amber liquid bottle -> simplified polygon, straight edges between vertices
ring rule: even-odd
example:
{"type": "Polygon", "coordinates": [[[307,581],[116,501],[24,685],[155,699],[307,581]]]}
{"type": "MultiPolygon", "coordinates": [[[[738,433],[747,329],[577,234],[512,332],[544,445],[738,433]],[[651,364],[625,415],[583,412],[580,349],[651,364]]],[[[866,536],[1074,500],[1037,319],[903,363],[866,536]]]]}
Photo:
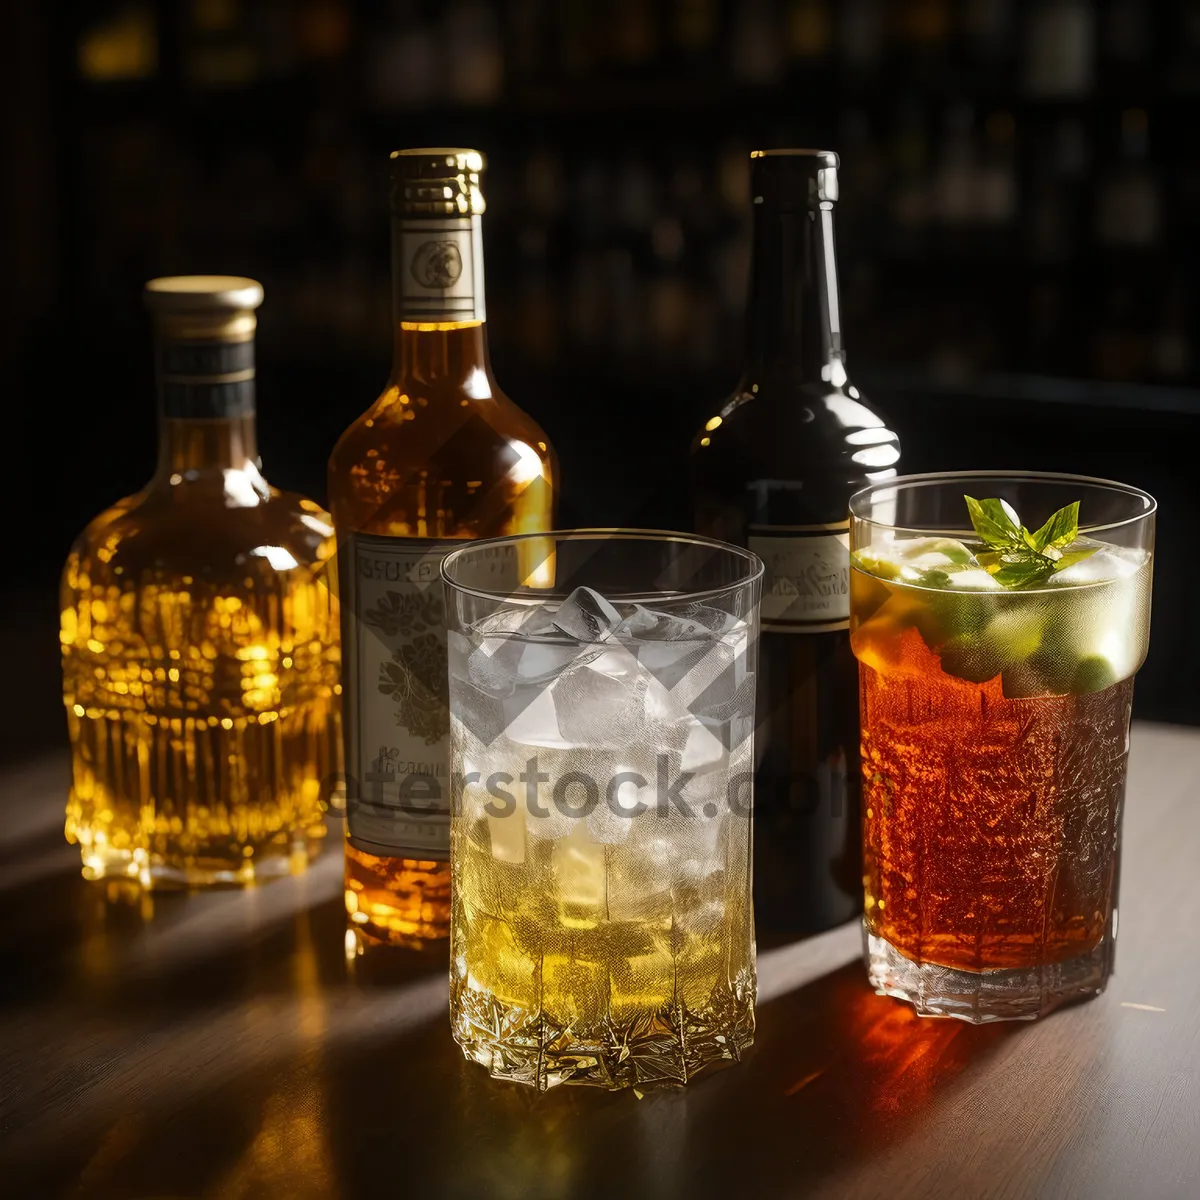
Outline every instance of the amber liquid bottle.
{"type": "Polygon", "coordinates": [[[254,332],[263,288],[253,280],[220,276],[189,276],[151,280],[145,294],[155,322],[160,424],[159,466],[145,489],[98,515],[74,543],[62,577],[61,615],[64,697],[74,757],[65,833],[80,846],[85,877],[132,878],[145,887],[245,883],[302,869],[324,833],[324,813],[340,775],[338,618],[331,578],[335,542],[329,518],[316,503],[271,487],[261,475],[255,436],[254,332]]]}
{"type": "Polygon", "coordinates": [[[847,378],[842,348],[833,231],[838,159],[832,152],[772,149],[753,153],[754,241],[748,319],[746,369],[735,391],[696,436],[692,448],[692,491],[697,531],[749,547],[764,559],[754,812],[755,910],[764,928],[810,934],[850,919],[862,910],[859,741],[856,664],[849,647],[848,500],[866,482],[896,474],[898,439],[847,378]]]}
{"type": "Polygon", "coordinates": [[[551,529],[557,465],[545,433],[498,388],[490,367],[485,318],[481,229],[483,156],[468,149],[413,149],[392,154],[393,265],[395,346],[392,372],[383,393],[343,434],[329,460],[328,491],[338,539],[343,635],[347,791],[346,902],[350,926],[367,941],[418,947],[449,934],[449,766],[446,635],[439,559],[460,540],[551,529]]]}

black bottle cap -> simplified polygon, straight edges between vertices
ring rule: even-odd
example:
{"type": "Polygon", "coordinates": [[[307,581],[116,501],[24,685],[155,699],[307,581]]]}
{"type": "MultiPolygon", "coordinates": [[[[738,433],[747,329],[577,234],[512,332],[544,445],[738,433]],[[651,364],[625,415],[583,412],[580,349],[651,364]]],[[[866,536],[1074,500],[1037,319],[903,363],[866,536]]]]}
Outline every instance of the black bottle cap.
{"type": "Polygon", "coordinates": [[[838,200],[838,155],[830,150],[780,148],[751,151],[753,203],[778,208],[798,208],[815,209],[831,205],[838,200]]]}

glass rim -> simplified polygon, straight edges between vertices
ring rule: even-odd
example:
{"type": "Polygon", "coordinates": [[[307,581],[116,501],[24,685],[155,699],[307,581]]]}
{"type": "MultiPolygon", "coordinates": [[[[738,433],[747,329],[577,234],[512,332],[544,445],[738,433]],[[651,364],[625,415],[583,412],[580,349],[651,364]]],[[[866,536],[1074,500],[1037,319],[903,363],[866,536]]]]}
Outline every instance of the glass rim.
{"type": "Polygon", "coordinates": [[[661,589],[644,589],[607,598],[625,603],[658,602],[668,599],[672,602],[699,602],[725,594],[761,580],[765,570],[762,560],[748,549],[702,535],[671,530],[613,527],[582,527],[582,528],[522,533],[483,539],[471,539],[445,554],[441,561],[439,574],[443,584],[458,593],[490,601],[532,603],[545,600],[565,598],[569,593],[557,588],[521,588],[501,591],[472,587],[452,579],[451,572],[456,561],[474,550],[522,543],[541,538],[582,541],[623,539],[659,543],[677,543],[710,548],[728,553],[745,564],[747,572],[723,586],[669,593],[661,589]]]}
{"type": "Polygon", "coordinates": [[[860,511],[871,497],[888,488],[916,488],[949,484],[956,480],[1003,480],[1018,482],[1072,484],[1109,490],[1143,502],[1144,510],[1117,521],[1080,525],[1078,532],[1082,535],[1105,532],[1136,524],[1154,516],[1158,506],[1154,497],[1141,488],[1115,480],[1066,472],[1022,470],[983,469],[977,470],[928,472],[899,476],[873,482],[851,495],[848,512],[853,520],[871,524],[893,532],[940,535],[951,535],[971,531],[969,519],[954,529],[925,527],[879,520],[860,511]]]}

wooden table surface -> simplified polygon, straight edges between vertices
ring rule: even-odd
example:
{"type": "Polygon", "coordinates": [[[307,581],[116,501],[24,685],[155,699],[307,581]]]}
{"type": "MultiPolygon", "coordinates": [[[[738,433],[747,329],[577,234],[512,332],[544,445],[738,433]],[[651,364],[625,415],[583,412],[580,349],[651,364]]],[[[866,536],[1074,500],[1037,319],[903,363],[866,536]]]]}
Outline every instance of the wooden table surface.
{"type": "Polygon", "coordinates": [[[394,953],[346,964],[337,841],[308,874],[251,891],[120,900],[79,879],[77,853],[60,838],[66,762],[45,759],[0,777],[0,1195],[8,1197],[514,1197],[1006,1197],[1200,1197],[1200,730],[1135,725],[1126,818],[1118,971],[1106,995],[1038,1022],[982,1026],[917,1018],[902,1004],[867,990],[853,926],[793,944],[759,946],[759,1034],[748,1059],[677,1091],[636,1095],[563,1087],[543,1095],[496,1081],[462,1059],[448,1032],[445,956],[394,953]]]}

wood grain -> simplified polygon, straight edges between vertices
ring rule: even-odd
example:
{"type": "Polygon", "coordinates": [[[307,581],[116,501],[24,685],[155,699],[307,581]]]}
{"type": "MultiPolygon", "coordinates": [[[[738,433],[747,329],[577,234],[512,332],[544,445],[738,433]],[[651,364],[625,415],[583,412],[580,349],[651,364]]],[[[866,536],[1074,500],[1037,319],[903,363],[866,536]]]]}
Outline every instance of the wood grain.
{"type": "Polygon", "coordinates": [[[462,1060],[448,1034],[444,956],[394,953],[346,965],[339,857],[328,852],[308,874],[254,891],[138,898],[84,882],[60,832],[66,763],[49,759],[0,777],[0,1189],[15,1197],[452,1197],[880,1197],[1192,1198],[1200,1194],[1200,731],[1138,724],[1134,736],[1126,819],[1118,972],[1106,995],[1036,1023],[983,1027],[919,1019],[901,1004],[867,991],[852,926],[795,944],[760,947],[759,1036],[747,1061],[676,1092],[637,1096],[563,1088],[543,1096],[496,1082],[462,1060]]]}

